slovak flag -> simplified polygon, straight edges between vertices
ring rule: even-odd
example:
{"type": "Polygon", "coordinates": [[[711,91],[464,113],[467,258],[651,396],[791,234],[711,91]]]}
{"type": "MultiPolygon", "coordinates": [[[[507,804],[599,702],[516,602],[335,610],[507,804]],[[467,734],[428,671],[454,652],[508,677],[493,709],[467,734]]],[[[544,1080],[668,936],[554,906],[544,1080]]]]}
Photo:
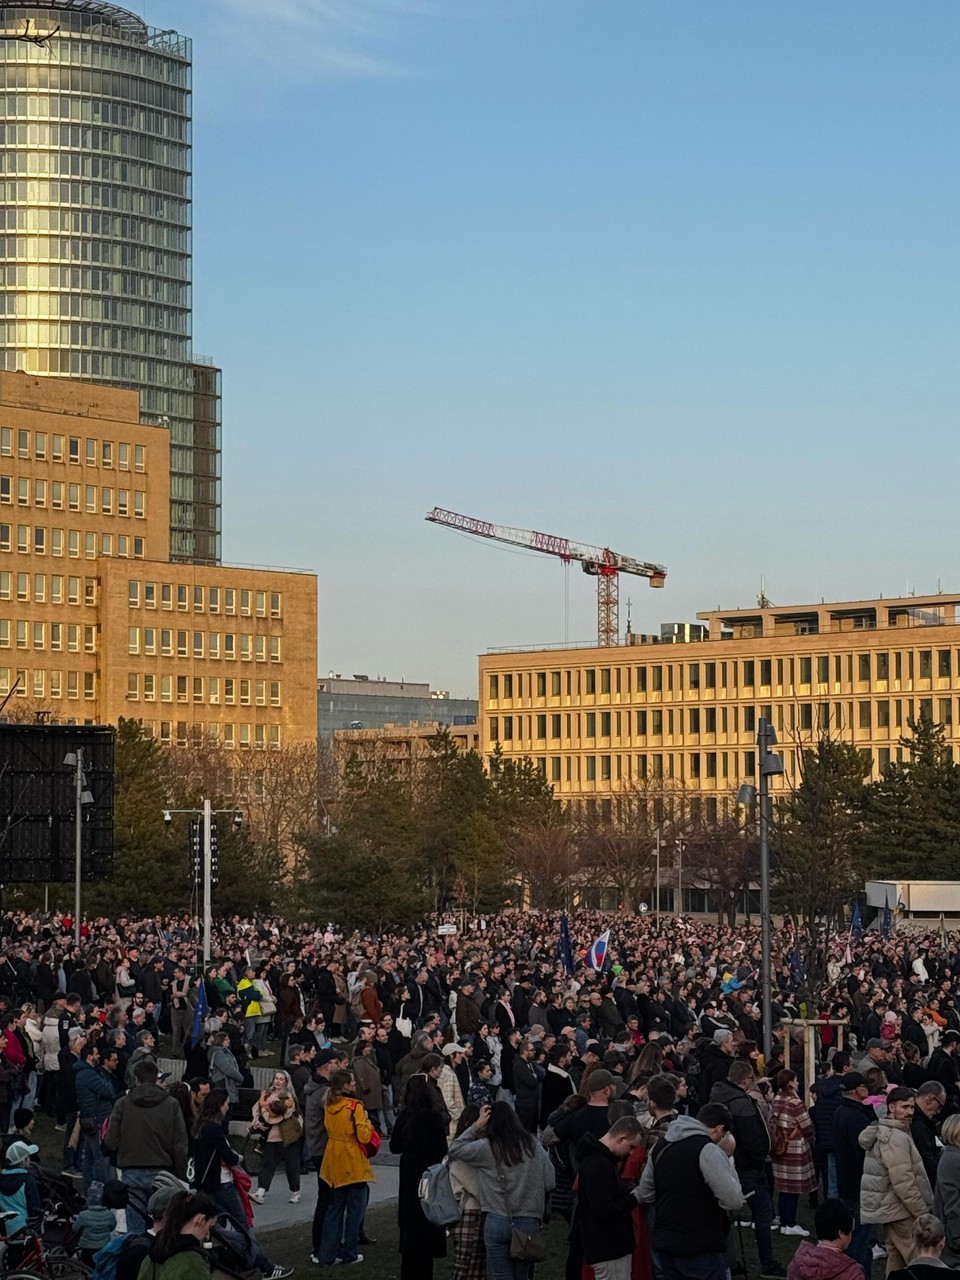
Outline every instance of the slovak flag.
{"type": "Polygon", "coordinates": [[[585,962],[586,966],[598,972],[602,972],[607,956],[609,946],[610,932],[608,928],[593,944],[586,956],[585,962]]]}

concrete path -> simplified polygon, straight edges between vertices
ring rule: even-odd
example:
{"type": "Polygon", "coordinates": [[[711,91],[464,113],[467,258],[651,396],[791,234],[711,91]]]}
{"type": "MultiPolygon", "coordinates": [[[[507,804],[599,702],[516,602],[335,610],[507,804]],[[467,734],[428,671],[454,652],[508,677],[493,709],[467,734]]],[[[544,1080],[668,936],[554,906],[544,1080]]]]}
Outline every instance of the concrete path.
{"type": "MultiPolygon", "coordinates": [[[[289,1204],[290,1193],[281,1168],[275,1176],[263,1205],[253,1204],[255,1218],[254,1227],[258,1233],[265,1233],[312,1222],[316,1203],[317,1177],[315,1173],[301,1175],[301,1204],[289,1204]]],[[[377,1181],[370,1187],[370,1206],[379,1205],[397,1200],[399,1181],[399,1157],[388,1154],[376,1157],[373,1163],[377,1181]]]]}

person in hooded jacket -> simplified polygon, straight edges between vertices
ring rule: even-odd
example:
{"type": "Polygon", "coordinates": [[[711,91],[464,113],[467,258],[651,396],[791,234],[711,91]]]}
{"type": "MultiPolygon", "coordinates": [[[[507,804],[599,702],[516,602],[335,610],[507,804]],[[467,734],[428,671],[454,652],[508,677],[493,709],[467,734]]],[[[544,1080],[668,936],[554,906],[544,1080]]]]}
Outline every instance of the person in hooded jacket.
{"type": "Polygon", "coordinates": [[[362,1106],[354,1096],[355,1079],[351,1071],[337,1071],[331,1076],[329,1093],[324,1115],[327,1141],[319,1176],[333,1189],[324,1217],[318,1261],[321,1265],[332,1265],[338,1261],[349,1264],[363,1260],[358,1251],[359,1236],[368,1196],[367,1184],[377,1180],[363,1146],[371,1140],[373,1127],[362,1106]]]}
{"type": "Polygon", "coordinates": [[[36,1145],[15,1141],[8,1147],[0,1180],[0,1212],[11,1213],[15,1216],[6,1220],[4,1226],[5,1235],[12,1236],[24,1229],[29,1221],[39,1219],[43,1212],[41,1198],[37,1182],[27,1166],[32,1156],[38,1154],[39,1149],[36,1145]]]}
{"type": "Polygon", "coordinates": [[[911,1137],[910,1127],[915,1107],[914,1091],[898,1086],[887,1095],[887,1115],[877,1123],[869,1126],[859,1136],[859,1143],[865,1152],[864,1169],[861,1187],[861,1219],[865,1222],[884,1226],[888,1273],[908,1266],[915,1250],[913,1228],[918,1216],[928,1212],[933,1202],[933,1193],[919,1153],[911,1137]]]}
{"type": "Polygon", "coordinates": [[[109,1117],[104,1142],[120,1172],[121,1179],[133,1192],[127,1212],[128,1231],[144,1231],[146,1227],[141,1208],[159,1171],[165,1169],[181,1179],[185,1177],[188,1152],[188,1135],[179,1102],[158,1085],[158,1068],[152,1059],[144,1059],[136,1068],[137,1083],[134,1088],[116,1103],[109,1117]]]}
{"type": "Polygon", "coordinates": [[[578,1149],[579,1175],[579,1194],[575,1221],[578,1227],[583,1261],[594,1268],[596,1280],[630,1280],[635,1243],[634,1214],[638,1201],[637,1197],[621,1176],[621,1164],[643,1141],[643,1128],[635,1116],[626,1116],[615,1121],[606,1134],[599,1138],[588,1132],[581,1140],[578,1149]]]}
{"type": "Polygon", "coordinates": [[[138,1280],[210,1280],[211,1268],[208,1252],[204,1248],[218,1212],[216,1203],[206,1194],[182,1191],[175,1194],[164,1216],[162,1226],[155,1237],[138,1273],[138,1280]]]}
{"type": "Polygon", "coordinates": [[[840,1199],[828,1198],[821,1203],[815,1212],[814,1225],[817,1238],[816,1243],[804,1239],[787,1268],[787,1280],[865,1280],[862,1266],[845,1252],[849,1247],[855,1225],[854,1214],[840,1199]]]}
{"type": "Polygon", "coordinates": [[[732,1031],[721,1027],[715,1032],[712,1040],[698,1046],[695,1052],[699,1066],[699,1099],[701,1106],[711,1100],[713,1086],[718,1082],[727,1078],[735,1049],[732,1031]]]}

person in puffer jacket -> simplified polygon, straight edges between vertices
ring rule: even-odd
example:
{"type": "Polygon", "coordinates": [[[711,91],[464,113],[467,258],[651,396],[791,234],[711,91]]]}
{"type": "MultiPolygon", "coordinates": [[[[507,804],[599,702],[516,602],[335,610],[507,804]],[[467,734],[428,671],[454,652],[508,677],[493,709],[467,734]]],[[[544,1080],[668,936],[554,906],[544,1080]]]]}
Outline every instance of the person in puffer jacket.
{"type": "Polygon", "coordinates": [[[876,1124],[868,1126],[859,1136],[859,1142],[866,1154],[861,1189],[861,1218],[863,1223],[883,1224],[887,1251],[886,1274],[907,1267],[916,1251],[912,1228],[917,1218],[931,1209],[933,1193],[919,1153],[911,1138],[910,1127],[915,1107],[913,1090],[898,1086],[887,1095],[887,1115],[876,1124]]]}
{"type": "Polygon", "coordinates": [[[787,1272],[787,1280],[863,1280],[864,1273],[862,1265],[845,1252],[851,1241],[854,1228],[854,1214],[840,1199],[832,1198],[824,1200],[815,1212],[814,1220],[817,1242],[803,1241],[790,1263],[787,1272]]]}

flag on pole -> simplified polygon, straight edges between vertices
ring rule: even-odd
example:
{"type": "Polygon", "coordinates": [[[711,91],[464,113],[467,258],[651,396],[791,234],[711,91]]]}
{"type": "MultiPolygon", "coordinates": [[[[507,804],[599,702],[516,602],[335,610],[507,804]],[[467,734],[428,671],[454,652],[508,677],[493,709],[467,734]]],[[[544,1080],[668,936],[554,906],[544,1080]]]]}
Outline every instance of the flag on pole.
{"type": "Polygon", "coordinates": [[[862,938],[862,926],[860,906],[858,901],[853,904],[851,923],[851,931],[852,939],[859,944],[862,938]]]}
{"type": "Polygon", "coordinates": [[[202,977],[198,987],[196,1004],[194,1010],[191,1044],[194,1048],[201,1039],[203,1026],[208,1014],[208,1004],[204,982],[202,977]]]}
{"type": "Polygon", "coordinates": [[[881,934],[884,939],[889,939],[892,932],[892,915],[889,903],[885,903],[881,919],[881,934]]]}
{"type": "Polygon", "coordinates": [[[570,938],[568,921],[566,912],[563,912],[561,917],[560,932],[557,948],[557,956],[562,961],[565,973],[568,977],[572,976],[574,971],[572,947],[570,938]]]}
{"type": "Polygon", "coordinates": [[[941,950],[946,950],[947,944],[944,913],[941,911],[939,919],[939,944],[941,950]]]}
{"type": "Polygon", "coordinates": [[[585,962],[588,967],[598,972],[603,970],[609,946],[610,931],[608,928],[593,944],[587,954],[585,962]]]}

